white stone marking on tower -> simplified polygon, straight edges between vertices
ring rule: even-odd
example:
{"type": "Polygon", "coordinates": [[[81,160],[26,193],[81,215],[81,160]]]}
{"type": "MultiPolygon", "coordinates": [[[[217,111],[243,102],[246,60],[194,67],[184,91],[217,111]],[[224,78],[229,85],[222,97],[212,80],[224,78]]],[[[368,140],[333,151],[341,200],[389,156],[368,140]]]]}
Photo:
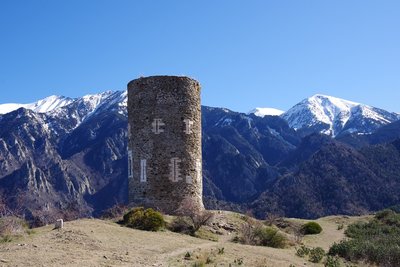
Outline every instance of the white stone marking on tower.
{"type": "Polygon", "coordinates": [[[129,178],[133,178],[133,154],[132,150],[128,150],[128,176],[129,178]]]}
{"type": "Polygon", "coordinates": [[[193,180],[191,176],[186,176],[186,183],[188,184],[192,184],[193,182],[193,180]]]}
{"type": "Polygon", "coordinates": [[[187,134],[191,134],[192,132],[192,125],[195,123],[189,119],[185,119],[183,120],[185,124],[185,128],[184,132],[187,134]]]}
{"type": "Polygon", "coordinates": [[[146,182],[147,180],[147,168],[146,170],[147,164],[147,160],[145,159],[141,159],[140,164],[140,182],[146,182]]]}
{"type": "Polygon", "coordinates": [[[170,168],[170,174],[169,179],[173,182],[177,182],[181,180],[182,180],[180,170],[181,172],[179,164],[181,161],[179,158],[175,157],[173,158],[171,158],[169,166],[170,168]]]}
{"type": "Polygon", "coordinates": [[[197,180],[200,181],[201,181],[202,177],[202,164],[201,160],[197,159],[196,162],[196,166],[197,180]]]}
{"type": "Polygon", "coordinates": [[[154,121],[152,123],[152,132],[156,134],[160,134],[160,133],[164,132],[164,129],[160,128],[166,125],[162,121],[162,119],[156,118],[158,119],[154,119],[154,121]]]}
{"type": "Polygon", "coordinates": [[[131,135],[131,130],[130,123],[128,123],[128,136],[130,139],[131,135]]]}

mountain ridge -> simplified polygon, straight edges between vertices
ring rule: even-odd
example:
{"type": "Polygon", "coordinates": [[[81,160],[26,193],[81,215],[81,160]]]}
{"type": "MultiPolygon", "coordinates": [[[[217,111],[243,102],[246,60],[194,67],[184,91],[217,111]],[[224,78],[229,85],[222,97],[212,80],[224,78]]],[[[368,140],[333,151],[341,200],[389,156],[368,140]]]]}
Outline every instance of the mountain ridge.
{"type": "MultiPolygon", "coordinates": [[[[400,114],[395,112],[391,112],[378,108],[356,102],[322,94],[316,94],[301,101],[288,110],[284,111],[273,108],[265,108],[259,107],[254,109],[247,113],[247,115],[253,114],[258,117],[271,116],[280,116],[288,122],[290,127],[298,131],[303,132],[303,136],[314,132],[318,132],[335,137],[344,134],[352,133],[361,134],[369,134],[381,127],[400,119],[400,114]]],[[[112,101],[106,101],[108,97],[114,97],[119,104],[117,109],[120,114],[126,113],[127,95],[126,91],[104,91],[106,92],[96,94],[88,95],[78,98],[71,98],[63,96],[50,96],[30,104],[24,104],[12,103],[0,104],[0,115],[8,113],[22,107],[40,113],[51,113],[56,117],[59,110],[66,106],[79,102],[83,102],[86,107],[90,112],[94,112],[104,104],[110,106],[114,104],[112,101]]],[[[84,116],[79,116],[82,120],[84,116]]]]}
{"type": "MultiPolygon", "coordinates": [[[[398,158],[397,153],[390,144],[383,148],[381,143],[390,143],[398,137],[399,121],[383,126],[369,135],[359,135],[353,132],[339,138],[321,134],[314,129],[311,135],[306,136],[290,127],[287,121],[280,116],[259,116],[231,111],[227,109],[202,106],[203,179],[205,203],[207,207],[232,209],[245,211],[250,209],[261,218],[267,212],[274,212],[274,208],[288,216],[314,217],[340,211],[351,213],[361,212],[354,204],[358,201],[365,212],[387,204],[396,204],[397,199],[390,188],[383,187],[379,205],[372,205],[371,198],[376,196],[361,193],[376,187],[367,182],[368,188],[354,186],[352,168],[343,168],[341,159],[347,159],[360,169],[364,166],[375,166],[364,175],[368,181],[379,181],[397,186],[396,171],[400,172],[396,164],[380,165],[386,154],[398,158]],[[301,209],[287,199],[298,199],[296,194],[326,188],[338,179],[352,188],[355,196],[347,195],[348,203],[345,209],[332,204],[341,199],[344,188],[337,189],[338,195],[334,195],[330,207],[321,202],[322,197],[313,198],[303,194],[301,209]],[[327,180],[323,179],[325,172],[317,172],[321,164],[337,171],[327,180]],[[300,191],[288,186],[289,181],[297,182],[300,191]],[[318,183],[318,188],[307,179],[307,173],[318,183]],[[312,202],[316,202],[316,209],[306,209],[312,202]],[[357,151],[368,148],[367,154],[357,151]],[[367,158],[370,164],[365,164],[367,158]]],[[[100,94],[79,98],[67,105],[42,114],[22,108],[0,116],[0,196],[6,196],[8,205],[17,206],[16,198],[27,204],[27,218],[38,219],[57,215],[68,207],[77,207],[80,214],[97,214],[116,203],[127,202],[127,130],[126,91],[108,91],[100,94]]]]}
{"type": "Polygon", "coordinates": [[[283,114],[285,112],[279,109],[273,108],[258,107],[248,112],[247,114],[253,114],[260,117],[269,116],[279,116],[283,114]]]}
{"type": "Polygon", "coordinates": [[[32,110],[39,113],[46,113],[58,108],[65,106],[73,102],[75,100],[73,99],[68,97],[62,96],[52,95],[42,99],[41,99],[35,102],[27,104],[11,103],[0,104],[0,115],[9,113],[20,108],[24,108],[32,110]]]}
{"type": "Polygon", "coordinates": [[[391,123],[400,119],[398,114],[363,104],[334,97],[320,94],[317,94],[303,100],[281,115],[289,124],[293,128],[301,132],[305,135],[315,132],[320,132],[335,137],[341,134],[352,133],[365,134],[369,134],[376,130],[382,126],[391,123]]]}

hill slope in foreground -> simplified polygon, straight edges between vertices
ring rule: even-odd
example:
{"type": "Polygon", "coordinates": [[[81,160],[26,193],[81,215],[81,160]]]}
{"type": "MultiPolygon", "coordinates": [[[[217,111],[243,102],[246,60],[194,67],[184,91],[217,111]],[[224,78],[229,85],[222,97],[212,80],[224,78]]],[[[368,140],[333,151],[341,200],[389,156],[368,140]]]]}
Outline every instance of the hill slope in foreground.
{"type": "MultiPolygon", "coordinates": [[[[298,257],[294,246],[282,249],[244,245],[231,242],[234,233],[225,232],[218,236],[218,241],[210,241],[168,231],[154,232],[141,231],[123,227],[113,222],[94,219],[84,219],[64,223],[64,229],[58,230],[53,230],[53,226],[47,226],[35,229],[33,234],[12,242],[0,244],[0,266],[57,266],[193,266],[194,260],[186,260],[185,255],[188,251],[193,257],[215,253],[216,257],[210,266],[291,266],[323,266],[323,264],[314,265],[303,258],[298,257]],[[219,254],[214,252],[223,249],[224,254],[219,254]]],[[[327,250],[334,243],[344,238],[344,230],[338,230],[338,224],[347,225],[363,218],[361,217],[331,216],[315,220],[323,227],[323,232],[317,235],[304,237],[303,242],[306,246],[315,247],[321,247],[327,250]]],[[[237,221],[240,215],[229,212],[216,212],[216,221],[237,221]]],[[[304,220],[296,219],[287,219],[294,222],[304,222],[304,220]]]]}

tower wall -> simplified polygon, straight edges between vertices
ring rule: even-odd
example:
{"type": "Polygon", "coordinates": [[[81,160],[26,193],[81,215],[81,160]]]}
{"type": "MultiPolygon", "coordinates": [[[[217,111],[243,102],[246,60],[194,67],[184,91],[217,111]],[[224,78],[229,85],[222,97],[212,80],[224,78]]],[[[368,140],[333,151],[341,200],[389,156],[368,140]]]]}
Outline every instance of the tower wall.
{"type": "Polygon", "coordinates": [[[203,209],[202,196],[202,167],[200,86],[198,82],[187,77],[165,76],[152,76],[131,81],[128,85],[128,99],[129,137],[128,154],[129,200],[131,204],[155,208],[164,212],[172,214],[178,209],[184,199],[190,199],[195,209],[203,209]]]}

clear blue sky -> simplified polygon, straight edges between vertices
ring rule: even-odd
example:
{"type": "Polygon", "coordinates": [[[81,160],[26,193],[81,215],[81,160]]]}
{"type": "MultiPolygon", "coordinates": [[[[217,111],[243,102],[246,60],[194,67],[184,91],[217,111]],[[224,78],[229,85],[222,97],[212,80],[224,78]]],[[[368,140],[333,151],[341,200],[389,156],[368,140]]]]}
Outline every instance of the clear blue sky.
{"type": "Polygon", "coordinates": [[[203,86],[202,97],[203,105],[226,107],[238,111],[246,112],[254,107],[273,107],[285,110],[301,100],[316,93],[321,93],[361,102],[394,111],[400,112],[400,1],[381,1],[353,0],[331,1],[292,0],[229,1],[215,0],[206,1],[122,0],[70,0],[66,1],[44,0],[0,0],[0,103],[13,102],[27,103],[54,94],[75,97],[107,90],[121,90],[126,88],[127,82],[139,76],[162,74],[191,76],[199,80],[203,86]]]}

